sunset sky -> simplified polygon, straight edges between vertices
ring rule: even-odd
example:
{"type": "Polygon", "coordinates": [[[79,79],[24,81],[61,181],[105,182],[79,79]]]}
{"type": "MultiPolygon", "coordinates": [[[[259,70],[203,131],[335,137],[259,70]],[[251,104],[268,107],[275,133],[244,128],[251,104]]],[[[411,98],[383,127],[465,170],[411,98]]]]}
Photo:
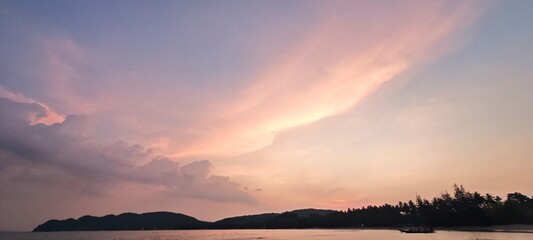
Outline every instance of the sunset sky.
{"type": "Polygon", "coordinates": [[[414,199],[417,194],[430,198],[452,188],[454,183],[463,184],[467,189],[504,196],[511,191],[533,196],[533,1],[188,1],[14,1],[0,0],[0,230],[30,230],[45,220],[126,212],[171,211],[184,213],[205,220],[215,220],[230,216],[306,208],[344,209],[414,199]]]}

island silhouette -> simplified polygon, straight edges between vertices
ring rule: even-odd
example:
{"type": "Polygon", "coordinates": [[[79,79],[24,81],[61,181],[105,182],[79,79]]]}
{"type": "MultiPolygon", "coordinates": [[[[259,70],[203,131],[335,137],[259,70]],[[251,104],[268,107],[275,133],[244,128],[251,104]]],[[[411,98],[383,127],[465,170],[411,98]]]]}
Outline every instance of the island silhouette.
{"type": "Polygon", "coordinates": [[[269,213],[232,217],[212,222],[202,221],[190,216],[178,213],[168,212],[154,212],[138,214],[132,213],[125,213],[117,215],[107,215],[102,217],[84,216],[77,219],[70,218],[65,220],[50,220],[36,227],[33,232],[64,231],[99,231],[122,230],[167,230],[190,229],[268,229],[366,227],[394,227],[410,225],[421,225],[437,227],[482,226],[517,224],[533,224],[533,198],[517,192],[508,194],[505,200],[497,196],[466,191],[463,186],[454,185],[454,190],[453,194],[446,192],[430,200],[424,199],[418,195],[414,201],[400,202],[395,205],[387,204],[376,206],[370,206],[342,211],[318,209],[304,209],[289,211],[281,213],[269,213]]]}

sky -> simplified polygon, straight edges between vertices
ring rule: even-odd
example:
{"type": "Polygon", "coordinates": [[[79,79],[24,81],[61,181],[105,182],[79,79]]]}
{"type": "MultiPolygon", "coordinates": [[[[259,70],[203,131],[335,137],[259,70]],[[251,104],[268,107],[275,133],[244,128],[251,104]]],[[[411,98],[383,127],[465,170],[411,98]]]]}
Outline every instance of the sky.
{"type": "Polygon", "coordinates": [[[452,189],[453,184],[462,184],[469,190],[505,196],[509,191],[533,195],[533,118],[533,2],[524,0],[508,1],[122,1],[2,1],[0,8],[0,230],[30,230],[46,220],[127,212],[174,211],[211,221],[231,216],[306,208],[345,209],[414,199],[418,195],[430,198],[452,189]]]}

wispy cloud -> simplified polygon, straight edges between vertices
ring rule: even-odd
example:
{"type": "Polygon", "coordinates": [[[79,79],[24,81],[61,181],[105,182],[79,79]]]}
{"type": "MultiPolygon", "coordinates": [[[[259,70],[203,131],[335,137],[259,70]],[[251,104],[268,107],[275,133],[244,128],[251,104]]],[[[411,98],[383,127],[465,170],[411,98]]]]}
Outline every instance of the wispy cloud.
{"type": "Polygon", "coordinates": [[[415,68],[424,60],[438,57],[454,46],[454,41],[464,28],[473,22],[484,8],[479,3],[419,2],[393,2],[386,5],[360,2],[330,2],[317,5],[311,21],[292,24],[283,31],[273,31],[268,40],[252,42],[257,51],[249,54],[264,56],[260,66],[252,66],[256,71],[237,80],[244,83],[244,87],[192,91],[183,81],[191,82],[196,79],[182,79],[181,72],[161,72],[156,63],[137,70],[126,71],[103,64],[101,52],[91,50],[91,46],[83,46],[68,37],[38,37],[41,50],[40,72],[36,70],[34,74],[40,88],[37,98],[65,114],[89,114],[107,130],[108,139],[117,138],[133,139],[148,146],[158,146],[160,151],[177,157],[240,154],[260,149],[271,144],[278,132],[318,121],[324,118],[346,112],[382,85],[404,72],[415,68]],[[278,42],[274,52],[268,52],[269,45],[278,42]],[[286,36],[290,29],[298,33],[291,37],[286,36]],[[229,92],[232,94],[216,94],[220,92],[229,92]]]}
{"type": "Polygon", "coordinates": [[[391,80],[403,72],[415,68],[421,60],[433,58],[445,52],[447,48],[452,47],[455,35],[464,27],[470,24],[480,12],[472,3],[447,5],[439,3],[425,4],[393,4],[389,6],[365,6],[365,4],[343,4],[332,7],[327,7],[321,16],[322,20],[305,35],[294,41],[286,43],[287,52],[273,53],[269,64],[256,73],[250,80],[247,88],[235,94],[233,98],[223,100],[216,105],[213,121],[207,121],[207,127],[204,131],[206,136],[181,149],[178,155],[205,154],[237,154],[256,150],[271,144],[277,132],[314,122],[326,117],[342,113],[347,111],[386,82],[391,80]],[[379,8],[376,16],[364,12],[368,8],[379,8]],[[353,19],[358,13],[365,18],[353,19]]]}

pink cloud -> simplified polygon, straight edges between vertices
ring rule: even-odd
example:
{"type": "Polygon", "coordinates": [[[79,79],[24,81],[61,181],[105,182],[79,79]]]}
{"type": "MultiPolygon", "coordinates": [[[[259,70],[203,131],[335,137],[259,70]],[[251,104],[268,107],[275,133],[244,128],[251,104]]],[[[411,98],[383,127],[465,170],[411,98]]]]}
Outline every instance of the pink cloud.
{"type": "Polygon", "coordinates": [[[44,72],[43,86],[47,103],[65,114],[89,114],[108,129],[114,129],[116,135],[108,138],[123,138],[149,146],[157,147],[161,152],[178,157],[205,155],[233,155],[257,150],[269,145],[274,141],[276,133],[346,112],[355,106],[363,99],[402,73],[416,68],[425,60],[438,57],[455,46],[455,41],[466,26],[470,25],[484,8],[477,3],[449,3],[439,2],[406,4],[398,2],[386,6],[359,2],[325,3],[313,22],[301,26],[301,35],[294,38],[287,38],[282,30],[280,36],[273,36],[264,42],[256,41],[258,52],[263,53],[272,39],[279,39],[285,51],[269,53],[267,63],[246,79],[246,86],[236,90],[231,97],[219,98],[201,97],[210,93],[187,92],[187,87],[165,78],[166,73],[151,72],[150,68],[131,72],[109,69],[97,63],[98,54],[86,50],[70,38],[43,38],[41,44],[43,53],[42,66],[44,72]]]}
{"type": "Polygon", "coordinates": [[[42,124],[30,125],[30,117],[36,115],[41,115],[47,110],[35,103],[19,103],[0,97],[0,175],[5,175],[14,181],[37,182],[48,182],[74,189],[83,189],[88,192],[101,193],[125,183],[144,185],[153,188],[162,187],[166,189],[167,194],[175,198],[186,198],[203,199],[221,202],[231,202],[254,203],[255,199],[238,184],[227,177],[220,176],[213,174],[213,167],[209,161],[197,161],[183,165],[164,157],[156,154],[152,151],[141,146],[120,141],[108,144],[99,143],[93,137],[90,128],[90,120],[87,116],[71,115],[67,116],[63,122],[48,126],[42,124]],[[72,180],[61,182],[61,176],[72,180]]]}
{"type": "Polygon", "coordinates": [[[51,125],[55,123],[60,123],[65,120],[65,116],[51,109],[50,107],[43,103],[35,100],[31,98],[27,97],[20,93],[13,92],[7,89],[0,85],[0,98],[5,98],[15,102],[36,104],[43,108],[44,112],[41,114],[36,115],[36,114],[32,115],[30,121],[31,124],[37,124],[39,123],[47,125],[51,125]]]}
{"type": "Polygon", "coordinates": [[[454,46],[454,41],[464,27],[469,25],[479,15],[481,8],[473,3],[446,5],[442,3],[427,3],[423,4],[400,4],[392,6],[380,6],[378,13],[388,15],[385,17],[362,12],[367,6],[359,4],[348,4],[325,8],[321,21],[305,35],[296,41],[287,43],[288,52],[273,54],[269,65],[257,72],[251,79],[248,87],[235,95],[233,99],[225,99],[216,105],[213,120],[203,125],[206,138],[200,138],[182,149],[178,155],[211,154],[237,154],[257,150],[271,144],[277,132],[315,122],[321,119],[346,112],[358,103],[366,96],[374,92],[384,83],[393,79],[404,72],[417,67],[422,61],[440,56],[454,46]],[[365,17],[364,21],[355,21],[352,11],[359,11],[365,17]]]}

